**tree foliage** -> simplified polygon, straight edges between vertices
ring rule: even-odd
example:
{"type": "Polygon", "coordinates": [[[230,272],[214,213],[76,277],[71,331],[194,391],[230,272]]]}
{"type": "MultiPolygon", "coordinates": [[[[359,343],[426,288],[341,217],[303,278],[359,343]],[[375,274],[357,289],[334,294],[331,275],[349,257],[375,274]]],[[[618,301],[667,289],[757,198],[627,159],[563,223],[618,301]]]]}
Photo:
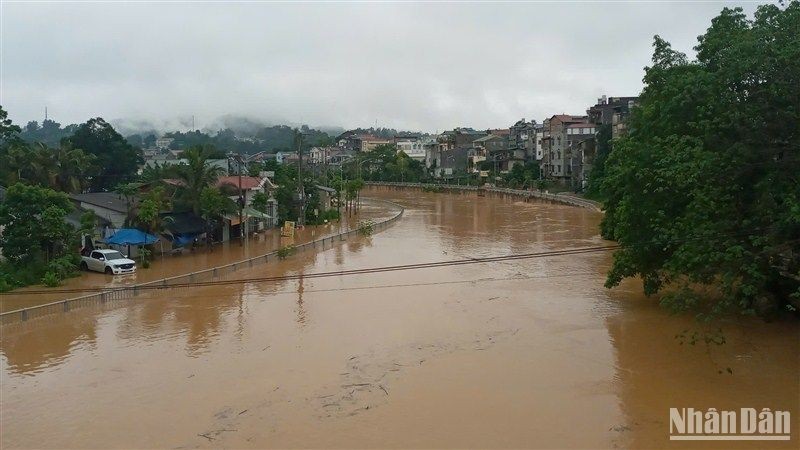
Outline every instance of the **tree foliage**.
{"type": "Polygon", "coordinates": [[[355,160],[348,166],[351,178],[355,178],[360,175],[364,180],[379,181],[416,182],[425,177],[425,166],[419,161],[413,159],[403,152],[398,150],[395,144],[381,144],[368,153],[359,153],[355,160]],[[359,174],[359,164],[361,169],[359,174]]]}
{"type": "Polygon", "coordinates": [[[9,185],[19,182],[47,187],[57,190],[70,193],[80,192],[88,185],[87,181],[94,173],[95,157],[73,147],[68,143],[55,144],[55,148],[51,147],[44,142],[29,143],[21,137],[20,129],[7,118],[7,113],[0,109],[0,170],[0,182],[9,185]]]}
{"type": "Polygon", "coordinates": [[[62,128],[61,124],[51,119],[46,119],[40,124],[36,121],[31,121],[27,123],[25,127],[21,129],[20,137],[29,143],[34,143],[39,142],[51,147],[58,146],[61,140],[73,134],[78,127],[78,124],[72,124],[62,128]]]}
{"type": "Polygon", "coordinates": [[[152,233],[159,233],[163,231],[165,225],[161,213],[170,211],[171,204],[163,186],[156,186],[144,195],[138,207],[137,221],[140,226],[144,227],[147,232],[152,233]]]}
{"type": "Polygon", "coordinates": [[[530,188],[534,187],[534,182],[540,178],[539,164],[532,162],[523,164],[514,164],[512,168],[505,177],[506,185],[517,188],[530,188]]]}
{"type": "Polygon", "coordinates": [[[74,148],[81,149],[87,153],[95,156],[96,175],[92,177],[90,185],[93,190],[106,190],[120,183],[132,180],[143,161],[140,149],[131,145],[105,121],[101,118],[93,118],[78,127],[73,135],[64,139],[64,142],[74,148]]]}
{"type": "Polygon", "coordinates": [[[192,210],[195,214],[199,215],[202,209],[201,200],[201,196],[205,189],[215,184],[220,175],[223,173],[223,168],[212,166],[209,161],[211,155],[216,151],[214,147],[206,145],[204,146],[195,146],[183,152],[183,156],[187,163],[184,165],[174,166],[175,176],[181,181],[182,185],[178,190],[178,202],[188,209],[192,210]]]}
{"type": "Polygon", "coordinates": [[[208,234],[213,227],[219,223],[224,215],[236,212],[238,208],[235,202],[229,198],[221,194],[217,188],[213,187],[204,187],[200,193],[199,200],[199,209],[198,214],[206,223],[208,234]]]}
{"type": "Polygon", "coordinates": [[[605,166],[606,174],[600,189],[607,200],[602,228],[604,236],[617,241],[624,247],[616,253],[606,285],[615,286],[625,277],[641,276],[646,294],[654,294],[671,285],[681,287],[664,296],[662,302],[678,310],[693,307],[699,302],[692,288],[699,284],[717,286],[720,292],[711,304],[713,314],[729,309],[764,315],[783,307],[793,308],[790,298],[797,298],[800,273],[800,135],[800,2],[794,1],[782,9],[774,5],[760,6],[751,21],[738,9],[724,9],[698,41],[696,61],[690,61],[657,35],[654,41],[653,65],[646,70],[640,104],[632,113],[628,135],[615,142],[605,166]]]}
{"type": "Polygon", "coordinates": [[[73,208],[66,195],[47,188],[16,183],[7,190],[5,201],[0,206],[0,226],[4,227],[0,240],[4,257],[13,262],[31,261],[41,257],[47,259],[66,250],[72,242],[74,229],[63,219],[73,208]]]}
{"type": "Polygon", "coordinates": [[[596,151],[592,166],[586,191],[586,195],[590,197],[596,197],[600,196],[602,183],[606,175],[606,161],[612,149],[612,131],[610,123],[599,126],[596,136],[596,151]]]}

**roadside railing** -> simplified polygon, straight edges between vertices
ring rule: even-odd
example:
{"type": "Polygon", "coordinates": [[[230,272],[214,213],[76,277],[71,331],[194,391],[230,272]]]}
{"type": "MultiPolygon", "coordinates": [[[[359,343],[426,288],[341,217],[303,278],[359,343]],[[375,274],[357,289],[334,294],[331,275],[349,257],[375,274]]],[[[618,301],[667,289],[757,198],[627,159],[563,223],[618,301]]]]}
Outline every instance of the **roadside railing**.
{"type": "MultiPolygon", "coordinates": [[[[119,301],[138,297],[144,293],[166,289],[192,287],[193,284],[223,279],[243,268],[250,268],[257,265],[279,260],[278,249],[265,254],[228,264],[199,271],[138,284],[125,286],[106,290],[81,296],[0,313],[0,326],[27,321],[57,313],[62,313],[88,306],[104,305],[119,301]]],[[[295,253],[310,250],[321,250],[332,247],[338,242],[344,241],[359,234],[360,230],[356,228],[293,246],[295,253]]],[[[396,203],[379,199],[367,199],[373,202],[384,204],[397,209],[397,213],[388,218],[375,222],[373,226],[373,232],[381,231],[387,228],[402,217],[405,208],[396,203]]]]}
{"type": "Polygon", "coordinates": [[[492,187],[482,187],[478,186],[423,183],[393,182],[376,182],[366,181],[365,185],[380,186],[407,187],[414,188],[429,188],[456,191],[480,191],[491,192],[505,195],[521,197],[526,199],[535,198],[594,210],[600,212],[602,211],[602,205],[597,202],[570,194],[562,193],[552,193],[536,190],[527,190],[492,187]]]}

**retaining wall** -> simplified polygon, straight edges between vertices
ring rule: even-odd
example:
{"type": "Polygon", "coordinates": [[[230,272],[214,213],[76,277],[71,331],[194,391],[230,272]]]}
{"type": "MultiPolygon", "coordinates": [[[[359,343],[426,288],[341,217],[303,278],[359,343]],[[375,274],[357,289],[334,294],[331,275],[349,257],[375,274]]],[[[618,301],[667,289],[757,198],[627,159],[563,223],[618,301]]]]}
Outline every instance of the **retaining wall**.
{"type": "Polygon", "coordinates": [[[447,191],[482,191],[505,195],[520,197],[525,199],[536,198],[548,201],[591,209],[602,213],[602,205],[597,202],[569,194],[557,193],[541,192],[537,190],[522,190],[506,188],[469,186],[418,183],[386,182],[366,182],[367,185],[376,186],[385,186],[415,188],[421,189],[426,187],[446,190],[447,191]]]}

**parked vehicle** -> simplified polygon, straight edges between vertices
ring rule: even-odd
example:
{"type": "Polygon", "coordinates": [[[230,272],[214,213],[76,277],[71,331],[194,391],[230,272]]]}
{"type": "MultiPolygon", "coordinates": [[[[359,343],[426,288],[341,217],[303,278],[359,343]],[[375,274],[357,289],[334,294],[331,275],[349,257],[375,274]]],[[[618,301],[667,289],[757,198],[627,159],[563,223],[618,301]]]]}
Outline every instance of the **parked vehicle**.
{"type": "Polygon", "coordinates": [[[136,268],[135,261],[127,258],[117,250],[109,249],[93,249],[86,255],[82,255],[82,260],[80,266],[82,270],[90,270],[110,274],[123,274],[135,272],[136,268]]]}

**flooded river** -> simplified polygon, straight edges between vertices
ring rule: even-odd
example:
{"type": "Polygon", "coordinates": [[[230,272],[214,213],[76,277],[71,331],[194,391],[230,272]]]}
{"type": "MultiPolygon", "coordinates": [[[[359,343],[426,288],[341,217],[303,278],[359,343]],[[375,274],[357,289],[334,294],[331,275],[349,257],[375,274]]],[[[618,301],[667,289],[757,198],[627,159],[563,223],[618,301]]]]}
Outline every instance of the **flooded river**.
{"type": "MultiPolygon", "coordinates": [[[[797,448],[800,411],[800,327],[795,323],[771,323],[740,319],[721,322],[727,344],[688,344],[675,336],[701,328],[691,317],[671,316],[640,294],[641,286],[632,280],[611,291],[602,287],[611,254],[592,253],[489,263],[274,282],[254,282],[150,293],[112,308],[79,310],[2,328],[1,355],[0,445],[4,448],[266,448],[306,447],[545,448],[797,448]],[[669,442],[669,407],[733,409],[748,407],[792,411],[792,440],[780,442],[669,442]]],[[[386,231],[348,241],[317,253],[309,252],[235,273],[242,278],[312,273],[603,245],[597,231],[601,215],[585,209],[505,198],[372,188],[366,194],[406,205],[404,217],[386,231]]]]}

